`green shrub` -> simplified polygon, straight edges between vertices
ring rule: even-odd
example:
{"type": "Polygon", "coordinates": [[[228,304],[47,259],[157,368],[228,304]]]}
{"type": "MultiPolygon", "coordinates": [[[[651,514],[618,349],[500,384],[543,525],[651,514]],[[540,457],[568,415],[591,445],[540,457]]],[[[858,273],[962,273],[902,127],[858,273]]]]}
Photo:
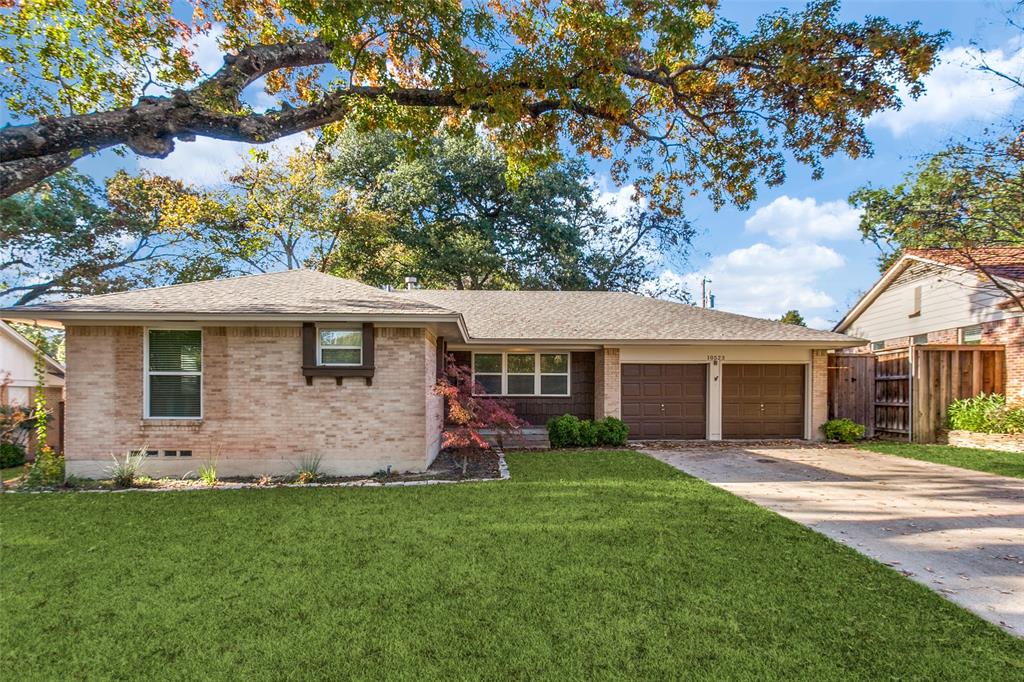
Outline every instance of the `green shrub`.
{"type": "Polygon", "coordinates": [[[216,461],[212,461],[204,465],[200,466],[198,473],[200,481],[206,485],[212,487],[218,483],[217,474],[216,461]]]}
{"type": "Polygon", "coordinates": [[[25,463],[26,455],[24,448],[21,445],[11,442],[0,443],[0,468],[9,468],[19,466],[25,463]]]}
{"type": "Polygon", "coordinates": [[[1017,434],[1024,433],[1024,406],[1019,406],[1009,407],[1005,410],[1002,424],[1004,433],[1017,434]]]}
{"type": "Polygon", "coordinates": [[[625,445],[628,439],[629,429],[627,425],[620,419],[613,417],[607,417],[597,422],[600,426],[603,432],[601,442],[606,445],[621,447],[625,445]]]}
{"type": "Polygon", "coordinates": [[[827,440],[845,443],[850,443],[863,438],[865,431],[865,427],[849,419],[844,418],[842,419],[832,419],[824,423],[821,427],[822,432],[827,440]]]}
{"type": "Polygon", "coordinates": [[[63,484],[64,480],[64,458],[62,453],[58,453],[51,446],[45,445],[40,447],[33,462],[26,475],[23,486],[27,488],[33,488],[55,486],[63,484]]]}
{"type": "Polygon", "coordinates": [[[119,487],[132,487],[147,457],[147,449],[145,446],[137,450],[128,452],[121,461],[111,454],[114,464],[107,470],[114,484],[119,487]]]}
{"type": "Polygon", "coordinates": [[[549,438],[552,448],[557,448],[573,447],[578,444],[580,437],[580,428],[581,421],[573,415],[569,414],[565,414],[558,417],[550,418],[547,424],[549,438]]]}
{"type": "Polygon", "coordinates": [[[550,443],[553,448],[611,446],[621,446],[625,444],[628,437],[628,428],[625,423],[618,419],[613,417],[593,421],[580,419],[569,413],[549,420],[547,426],[550,443]]]}
{"type": "Polygon", "coordinates": [[[317,455],[307,455],[301,459],[296,472],[296,482],[304,485],[312,483],[321,478],[321,456],[317,455]]]}
{"type": "Polygon", "coordinates": [[[583,447],[595,447],[601,443],[602,430],[593,422],[589,420],[580,420],[578,439],[576,445],[583,447]]]}
{"type": "Polygon", "coordinates": [[[950,429],[987,433],[1024,433],[1024,405],[1008,406],[1005,397],[999,394],[979,394],[981,395],[955,401],[948,407],[948,425],[950,429]]]}

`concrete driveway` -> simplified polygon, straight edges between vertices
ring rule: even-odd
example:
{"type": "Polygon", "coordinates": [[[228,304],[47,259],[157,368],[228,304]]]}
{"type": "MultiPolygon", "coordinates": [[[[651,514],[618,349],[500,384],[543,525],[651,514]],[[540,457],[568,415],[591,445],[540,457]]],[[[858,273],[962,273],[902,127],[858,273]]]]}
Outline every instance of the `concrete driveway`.
{"type": "Polygon", "coordinates": [[[1012,633],[1024,637],[1024,481],[903,458],[843,448],[816,448],[721,445],[698,447],[664,445],[641,448],[645,453],[811,528],[893,568],[1012,633]]]}

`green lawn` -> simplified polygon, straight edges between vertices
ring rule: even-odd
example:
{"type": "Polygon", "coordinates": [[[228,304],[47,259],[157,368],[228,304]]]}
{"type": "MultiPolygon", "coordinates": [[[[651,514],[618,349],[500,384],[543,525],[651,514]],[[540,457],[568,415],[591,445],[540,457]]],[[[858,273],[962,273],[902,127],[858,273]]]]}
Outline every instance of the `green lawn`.
{"type": "Polygon", "coordinates": [[[510,454],[512,482],[381,489],[288,489],[167,493],[0,495],[2,602],[0,610],[0,667],[11,679],[128,678],[194,679],[407,678],[458,679],[726,678],[881,679],[1019,679],[1024,673],[1024,640],[1017,640],[894,572],[787,520],[634,452],[510,454]]]}
{"type": "Polygon", "coordinates": [[[12,480],[22,475],[24,471],[24,465],[19,465],[19,466],[0,469],[0,478],[4,481],[12,480]]]}
{"type": "Polygon", "coordinates": [[[1024,478],[1024,454],[980,449],[934,445],[879,441],[875,441],[858,445],[859,449],[885,454],[893,455],[1011,477],[1024,478]]]}

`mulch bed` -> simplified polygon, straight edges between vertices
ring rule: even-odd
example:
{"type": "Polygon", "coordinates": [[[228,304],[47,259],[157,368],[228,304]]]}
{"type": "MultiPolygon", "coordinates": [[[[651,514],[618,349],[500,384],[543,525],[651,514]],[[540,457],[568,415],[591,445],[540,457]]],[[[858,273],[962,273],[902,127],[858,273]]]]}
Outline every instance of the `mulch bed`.
{"type": "MultiPolygon", "coordinates": [[[[462,470],[462,458],[451,451],[443,450],[428,469],[422,472],[393,473],[389,475],[357,476],[321,476],[309,485],[315,486],[347,484],[375,486],[426,481],[450,481],[492,479],[501,478],[499,453],[494,450],[483,451],[469,458],[465,474],[462,470]]],[[[144,490],[188,490],[242,487],[277,487],[297,484],[293,477],[220,477],[214,486],[209,486],[194,478],[171,478],[151,479],[142,477],[132,488],[119,488],[109,480],[78,479],[71,485],[65,485],[50,489],[55,491],[144,490]]],[[[0,490],[14,491],[19,489],[23,479],[14,479],[4,483],[0,490]]]]}
{"type": "Polygon", "coordinates": [[[499,457],[497,452],[493,450],[482,451],[474,457],[470,457],[465,475],[462,474],[462,458],[449,450],[442,450],[427,471],[421,474],[409,474],[418,477],[409,480],[431,479],[444,480],[452,480],[490,478],[499,478],[499,457]]]}

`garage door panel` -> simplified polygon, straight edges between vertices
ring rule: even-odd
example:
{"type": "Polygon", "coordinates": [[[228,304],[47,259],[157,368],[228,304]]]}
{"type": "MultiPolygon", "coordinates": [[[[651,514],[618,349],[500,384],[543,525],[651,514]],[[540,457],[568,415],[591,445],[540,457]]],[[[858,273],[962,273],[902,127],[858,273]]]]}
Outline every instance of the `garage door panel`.
{"type": "Polygon", "coordinates": [[[630,439],[690,439],[706,437],[706,417],[707,367],[702,364],[623,364],[621,368],[622,384],[622,415],[630,429],[630,439]]]}
{"type": "Polygon", "coordinates": [[[800,364],[788,365],[756,364],[726,365],[722,367],[723,419],[723,438],[800,438],[804,436],[805,385],[804,378],[805,366],[800,364]]]}

